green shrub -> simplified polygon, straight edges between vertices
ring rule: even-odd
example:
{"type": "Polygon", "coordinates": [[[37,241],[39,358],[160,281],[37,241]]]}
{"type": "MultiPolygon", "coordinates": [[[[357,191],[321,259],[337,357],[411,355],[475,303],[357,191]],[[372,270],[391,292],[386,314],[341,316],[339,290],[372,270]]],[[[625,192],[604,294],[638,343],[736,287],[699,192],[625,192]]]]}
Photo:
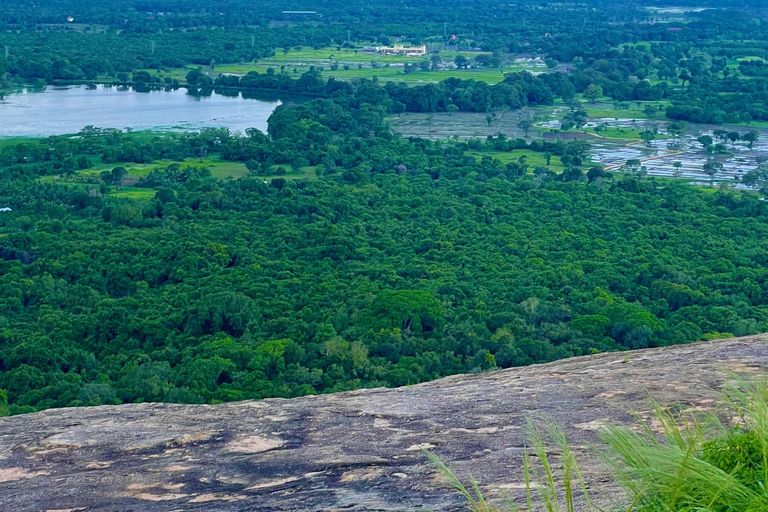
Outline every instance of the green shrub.
{"type": "Polygon", "coordinates": [[[765,469],[763,465],[763,454],[760,440],[755,432],[744,432],[740,430],[736,430],[725,437],[713,439],[704,443],[702,458],[707,462],[733,476],[748,488],[755,492],[759,492],[764,485],[765,469]]]}

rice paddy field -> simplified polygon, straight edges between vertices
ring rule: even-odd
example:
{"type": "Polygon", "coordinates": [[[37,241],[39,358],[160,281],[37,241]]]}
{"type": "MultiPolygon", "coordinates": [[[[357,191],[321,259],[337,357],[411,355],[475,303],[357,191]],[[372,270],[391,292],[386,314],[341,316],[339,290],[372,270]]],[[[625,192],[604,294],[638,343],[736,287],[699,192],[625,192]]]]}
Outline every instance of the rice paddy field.
{"type": "MultiPolygon", "coordinates": [[[[437,113],[404,113],[390,119],[390,126],[402,135],[435,139],[459,139],[484,138],[490,135],[497,136],[500,132],[510,138],[517,138],[524,137],[525,132],[516,126],[523,117],[530,116],[533,109],[528,110],[510,111],[496,114],[490,125],[486,119],[487,113],[458,112],[452,113],[441,112],[437,113]]],[[[537,129],[531,129],[528,135],[533,136],[537,135],[537,129]]]]}
{"type": "MultiPolygon", "coordinates": [[[[537,125],[530,130],[528,140],[534,137],[565,141],[577,138],[586,140],[591,144],[590,161],[581,167],[599,164],[609,170],[622,172],[628,160],[639,160],[649,176],[681,179],[696,185],[710,186],[710,177],[702,171],[704,164],[712,158],[723,164],[723,169],[714,178],[715,184],[742,188],[739,182],[742,175],[758,166],[758,160],[768,157],[768,130],[760,123],[752,123],[748,126],[732,126],[728,128],[743,133],[754,129],[758,134],[758,140],[751,149],[743,142],[727,145],[727,153],[712,156],[708,154],[696,139],[703,134],[712,135],[717,126],[689,124],[686,133],[677,140],[665,131],[670,120],[661,117],[650,119],[643,112],[645,105],[661,102],[645,102],[628,109],[613,109],[609,104],[597,103],[587,110],[590,115],[589,121],[581,130],[560,131],[560,120],[570,109],[561,103],[551,107],[536,107],[523,110],[500,113],[488,124],[485,113],[405,113],[389,119],[390,127],[405,136],[451,141],[477,139],[503,134],[509,138],[525,138],[525,134],[517,125],[521,118],[537,119],[537,125]],[[656,139],[647,144],[641,140],[640,132],[651,129],[658,131],[656,139]]],[[[474,151],[468,153],[478,159],[488,155],[506,164],[523,156],[530,169],[547,165],[544,154],[526,150],[515,150],[510,152],[488,151],[474,151]]],[[[562,172],[565,168],[557,156],[553,156],[548,167],[555,172],[562,172]]]]}

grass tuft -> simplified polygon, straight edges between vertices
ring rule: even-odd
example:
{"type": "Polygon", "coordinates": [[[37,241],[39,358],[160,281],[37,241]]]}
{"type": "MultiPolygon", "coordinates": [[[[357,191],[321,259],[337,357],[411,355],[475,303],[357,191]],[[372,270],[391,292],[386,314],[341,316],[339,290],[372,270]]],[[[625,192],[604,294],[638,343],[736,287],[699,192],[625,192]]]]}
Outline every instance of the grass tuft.
{"type": "MultiPolygon", "coordinates": [[[[599,436],[605,447],[600,453],[612,472],[617,483],[627,491],[628,501],[617,510],[628,512],[768,512],[768,385],[765,380],[749,382],[734,376],[726,389],[723,410],[734,425],[730,430],[723,427],[716,414],[676,414],[651,399],[655,420],[651,425],[641,421],[636,429],[625,426],[607,426],[599,436]]],[[[524,505],[512,503],[507,510],[531,512],[574,512],[578,510],[592,510],[602,512],[590,499],[573,452],[562,429],[548,420],[538,425],[528,418],[525,431],[526,449],[523,455],[523,474],[526,492],[524,505]],[[583,501],[582,507],[577,505],[577,497],[583,501]],[[540,499],[534,500],[534,488],[540,499]]],[[[427,456],[467,501],[468,507],[472,512],[502,512],[485,499],[476,480],[470,476],[471,492],[464,486],[459,478],[434,454],[426,452],[427,456]]]]}

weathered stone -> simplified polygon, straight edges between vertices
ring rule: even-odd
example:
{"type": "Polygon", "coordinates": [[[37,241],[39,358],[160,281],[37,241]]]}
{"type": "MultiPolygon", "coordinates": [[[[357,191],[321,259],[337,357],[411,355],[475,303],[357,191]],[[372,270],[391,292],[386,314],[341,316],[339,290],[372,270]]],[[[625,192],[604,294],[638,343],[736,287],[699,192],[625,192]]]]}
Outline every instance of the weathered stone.
{"type": "Polygon", "coordinates": [[[687,408],[706,409],[712,407],[729,372],[758,373],[768,368],[768,335],[632,352],[605,354],[522,368],[472,375],[461,375],[407,388],[369,390],[294,399],[207,405],[143,404],[52,410],[0,420],[0,510],[18,512],[65,510],[139,512],[204,510],[209,511],[417,511],[462,509],[461,499],[441,482],[420,451],[424,447],[436,452],[461,476],[472,473],[491,496],[519,495],[523,490],[520,458],[524,445],[522,428],[526,415],[544,413],[566,429],[571,443],[580,453],[582,468],[596,495],[604,502],[618,497],[588,446],[604,423],[633,422],[631,410],[649,418],[648,392],[661,402],[676,402],[687,408]]]}

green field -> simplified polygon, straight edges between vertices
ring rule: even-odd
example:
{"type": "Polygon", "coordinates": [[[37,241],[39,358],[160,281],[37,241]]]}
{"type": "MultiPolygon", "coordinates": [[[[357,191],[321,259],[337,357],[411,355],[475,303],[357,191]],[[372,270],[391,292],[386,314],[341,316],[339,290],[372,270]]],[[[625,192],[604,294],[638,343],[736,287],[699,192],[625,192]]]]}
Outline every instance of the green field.
{"type": "Polygon", "coordinates": [[[146,164],[126,163],[121,162],[115,163],[96,163],[93,168],[78,172],[77,176],[85,178],[94,177],[98,177],[100,172],[120,166],[125,167],[128,172],[128,179],[132,179],[140,178],[147,175],[154,170],[164,168],[174,163],[182,164],[182,166],[205,167],[210,171],[212,176],[221,179],[231,178],[238,179],[248,174],[248,171],[244,163],[240,162],[223,161],[215,157],[208,157],[206,158],[198,158],[186,159],[181,161],[161,160],[146,164]]]}
{"type": "MultiPolygon", "coordinates": [[[[654,101],[638,102],[625,102],[623,103],[629,107],[625,109],[616,109],[613,104],[605,102],[591,103],[584,103],[583,108],[591,118],[606,118],[645,119],[649,119],[648,115],[644,112],[644,108],[648,105],[660,105],[666,107],[672,103],[667,100],[662,100],[658,101],[654,101]]],[[[664,111],[659,111],[653,119],[664,119],[664,111]]]]}
{"type": "MultiPolygon", "coordinates": [[[[512,64],[497,68],[444,69],[433,71],[417,71],[407,74],[403,73],[405,64],[417,64],[431,59],[434,54],[429,54],[419,57],[410,57],[364,53],[358,50],[347,48],[341,49],[335,48],[290,50],[285,55],[279,47],[273,57],[262,59],[257,62],[247,62],[223,64],[214,67],[212,73],[239,74],[246,74],[253,71],[264,74],[270,67],[277,73],[284,73],[297,78],[312,67],[321,68],[324,76],[347,80],[375,77],[383,81],[392,81],[413,84],[433,83],[454,77],[465,79],[473,79],[493,84],[502,80],[505,73],[525,70],[534,71],[541,69],[534,65],[524,66],[512,64]]],[[[147,69],[152,75],[182,80],[193,66],[182,68],[169,69],[160,71],[147,69]]],[[[443,51],[438,53],[444,64],[453,62],[457,55],[462,55],[469,59],[482,55],[491,55],[487,52],[465,52],[443,51]]]]}
{"type": "Polygon", "coordinates": [[[20,144],[34,144],[40,140],[40,139],[32,137],[5,137],[7,138],[0,137],[0,150],[8,146],[14,146],[20,144]]]}
{"type": "MultiPolygon", "coordinates": [[[[519,161],[521,156],[526,156],[525,163],[529,166],[528,171],[531,172],[537,167],[548,167],[552,172],[560,173],[564,171],[566,167],[561,162],[558,156],[552,156],[549,166],[547,165],[545,153],[538,152],[527,149],[521,149],[508,152],[498,151],[467,151],[466,155],[480,159],[484,156],[489,156],[500,161],[501,163],[506,164],[515,161],[519,161]]],[[[586,167],[591,164],[587,161],[582,167],[586,167]]]]}
{"type": "MultiPolygon", "coordinates": [[[[102,184],[100,173],[120,166],[125,167],[128,173],[123,183],[134,183],[154,170],[165,168],[172,164],[177,163],[183,166],[203,167],[208,169],[213,177],[219,179],[238,179],[246,176],[250,173],[243,162],[221,161],[216,157],[186,159],[181,161],[163,160],[157,161],[147,164],[141,164],[121,162],[107,164],[99,162],[89,169],[78,171],[71,176],[47,176],[40,178],[41,182],[54,183],[90,189],[98,188],[102,184]]],[[[267,181],[277,178],[282,178],[288,181],[302,179],[317,180],[316,166],[306,166],[296,170],[286,165],[272,165],[274,174],[257,177],[267,181]],[[285,170],[286,174],[280,174],[275,171],[281,167],[285,170]]],[[[156,190],[149,188],[130,186],[109,187],[108,196],[142,200],[153,199],[156,190]]]]}
{"type": "Polygon", "coordinates": [[[110,191],[109,196],[113,197],[137,200],[150,200],[155,196],[156,192],[155,190],[150,188],[128,187],[120,187],[110,191]]]}
{"type": "Polygon", "coordinates": [[[302,179],[314,180],[318,179],[316,172],[316,166],[304,166],[297,170],[292,169],[290,166],[284,165],[273,165],[272,168],[273,172],[281,167],[288,172],[285,174],[274,174],[266,176],[257,176],[269,182],[271,179],[282,178],[288,180],[288,181],[302,179]]]}
{"type": "MultiPolygon", "coordinates": [[[[634,101],[624,103],[628,108],[619,109],[607,97],[600,101],[593,103],[586,101],[579,95],[577,97],[581,102],[581,108],[587,113],[590,118],[625,119],[649,119],[648,115],[644,112],[645,105],[660,105],[666,107],[672,103],[667,100],[638,102],[634,101]]],[[[546,120],[560,119],[571,111],[562,101],[556,100],[554,106],[544,106],[536,107],[536,113],[546,120]]],[[[663,110],[657,113],[653,119],[663,120],[666,119],[663,110]]]]}
{"type": "MultiPolygon", "coordinates": [[[[288,53],[284,54],[281,48],[276,49],[274,56],[260,61],[279,64],[302,63],[316,63],[323,62],[328,63],[335,61],[342,63],[360,63],[367,64],[373,61],[384,63],[403,63],[408,62],[417,63],[421,60],[428,60],[433,55],[429,54],[419,57],[409,57],[362,52],[358,49],[329,47],[321,49],[289,49],[288,53]]],[[[481,54],[490,55],[490,52],[469,52],[441,51],[439,54],[443,62],[452,62],[457,55],[462,55],[467,58],[471,58],[481,54]]]]}
{"type": "MultiPolygon", "coordinates": [[[[381,81],[387,81],[402,82],[411,84],[435,83],[450,78],[473,79],[491,84],[500,82],[504,77],[504,73],[524,70],[518,67],[508,67],[496,69],[490,68],[452,70],[418,71],[409,74],[405,74],[402,66],[396,66],[374,68],[370,66],[365,66],[360,69],[355,66],[348,69],[339,68],[333,71],[327,63],[319,63],[314,67],[321,67],[323,76],[327,78],[332,77],[345,80],[352,80],[358,78],[371,78],[375,77],[381,81]]],[[[256,64],[251,63],[222,65],[216,68],[217,72],[236,74],[246,74],[252,70],[262,74],[266,73],[268,68],[275,68],[275,66],[263,61],[256,64]]],[[[291,66],[290,69],[286,68],[286,73],[297,78],[303,73],[309,71],[310,66],[291,66]]],[[[280,71],[278,66],[276,72],[280,71]]]]}
{"type": "MultiPolygon", "coordinates": [[[[151,199],[155,196],[156,190],[151,188],[136,187],[130,186],[122,186],[120,187],[110,187],[106,195],[110,197],[122,198],[136,200],[147,200],[151,199]]],[[[44,183],[52,183],[79,188],[86,190],[99,190],[99,182],[83,180],[77,175],[72,177],[46,176],[39,179],[44,183]]]]}

